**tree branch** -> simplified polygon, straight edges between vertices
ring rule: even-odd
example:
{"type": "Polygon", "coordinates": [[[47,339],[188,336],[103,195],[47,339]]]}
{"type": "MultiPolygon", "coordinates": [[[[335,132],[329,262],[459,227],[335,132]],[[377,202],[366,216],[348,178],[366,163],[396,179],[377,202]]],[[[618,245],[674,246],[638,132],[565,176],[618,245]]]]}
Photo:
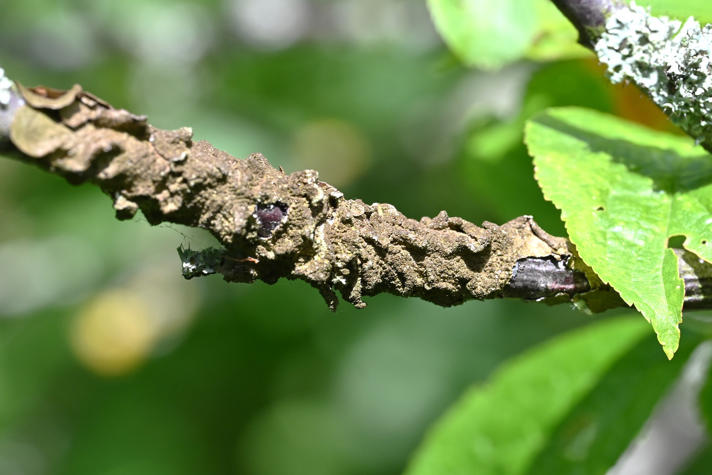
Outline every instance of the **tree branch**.
{"type": "Polygon", "coordinates": [[[613,83],[630,82],[636,85],[678,126],[708,151],[712,153],[712,122],[708,121],[712,113],[712,62],[709,58],[709,53],[712,48],[712,28],[708,26],[702,27],[692,16],[683,22],[663,16],[653,16],[648,9],[636,5],[633,1],[630,5],[614,0],[551,0],[579,30],[581,43],[595,51],[600,61],[607,66],[609,77],[613,83]]]}
{"type": "Polygon", "coordinates": [[[557,7],[577,29],[579,33],[579,42],[583,45],[592,49],[604,27],[606,22],[606,17],[611,10],[619,5],[619,1],[615,0],[551,0],[557,7]]]}
{"type": "MultiPolygon", "coordinates": [[[[0,139],[5,138],[6,154],[62,176],[74,184],[90,182],[99,186],[112,200],[118,219],[129,219],[140,209],[150,224],[169,222],[208,229],[225,248],[199,250],[179,249],[185,278],[217,273],[232,282],[276,281],[281,277],[304,280],[316,288],[333,310],[337,304],[336,291],[356,307],[364,307],[363,297],[385,292],[403,296],[416,296],[446,307],[472,299],[511,297],[556,303],[575,301],[596,311],[624,304],[615,292],[598,280],[576,256],[572,245],[565,239],[547,234],[527,215],[500,226],[486,222],[479,226],[441,211],[435,218],[408,219],[391,205],[350,200],[332,186],[319,180],[317,172],[310,169],[289,174],[273,167],[258,153],[241,161],[202,141],[194,142],[189,127],[167,132],[149,125],[145,117],[114,108],[77,86],[66,92],[42,87],[29,89],[19,86],[9,88],[10,97],[0,104],[0,139]]],[[[686,307],[712,307],[710,291],[712,268],[698,263],[681,267],[687,287],[686,307]]],[[[693,258],[681,253],[681,263],[693,258]]]]}

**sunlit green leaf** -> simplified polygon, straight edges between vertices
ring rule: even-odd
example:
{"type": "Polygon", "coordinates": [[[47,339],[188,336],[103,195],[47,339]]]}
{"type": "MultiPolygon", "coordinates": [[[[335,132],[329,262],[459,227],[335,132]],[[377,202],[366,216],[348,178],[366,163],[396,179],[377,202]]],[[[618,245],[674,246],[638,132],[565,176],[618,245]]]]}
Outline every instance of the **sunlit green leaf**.
{"type": "Polygon", "coordinates": [[[545,196],[561,210],[569,236],[585,262],[592,267],[602,280],[612,285],[626,302],[634,305],[652,324],[667,355],[671,358],[678,346],[684,286],[678,275],[677,258],[668,245],[668,238],[685,235],[684,247],[708,261],[712,260],[712,160],[706,152],[686,138],[657,132],[598,112],[576,108],[549,109],[532,120],[526,126],[525,139],[535,163],[535,173],[545,196]]]}
{"type": "Polygon", "coordinates": [[[645,327],[634,319],[625,318],[600,322],[562,336],[515,359],[496,373],[488,384],[471,389],[431,430],[406,471],[407,475],[466,474],[512,474],[523,473],[541,450],[547,447],[550,435],[615,362],[636,344],[645,334],[645,327]]]}

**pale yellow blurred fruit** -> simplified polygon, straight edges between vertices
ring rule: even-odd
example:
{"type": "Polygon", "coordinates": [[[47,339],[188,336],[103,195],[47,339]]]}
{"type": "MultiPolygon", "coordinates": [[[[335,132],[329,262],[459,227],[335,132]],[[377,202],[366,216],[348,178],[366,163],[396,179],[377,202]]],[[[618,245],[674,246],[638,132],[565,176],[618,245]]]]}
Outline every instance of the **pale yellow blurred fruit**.
{"type": "Polygon", "coordinates": [[[77,314],[72,328],[71,343],[74,352],[83,365],[98,374],[106,376],[116,376],[126,373],[135,368],[146,359],[152,348],[155,337],[155,327],[151,318],[149,304],[135,293],[129,290],[110,290],[102,293],[90,300],[77,314]]]}

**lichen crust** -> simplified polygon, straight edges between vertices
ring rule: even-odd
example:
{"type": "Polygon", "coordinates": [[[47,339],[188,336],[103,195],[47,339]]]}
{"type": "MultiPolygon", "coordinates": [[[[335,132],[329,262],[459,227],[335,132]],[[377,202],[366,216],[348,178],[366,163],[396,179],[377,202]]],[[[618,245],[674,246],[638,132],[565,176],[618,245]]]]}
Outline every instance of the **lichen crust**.
{"type": "Polygon", "coordinates": [[[617,83],[628,81],[635,83],[669,116],[672,121],[708,150],[712,151],[712,69],[710,57],[712,50],[712,25],[701,26],[692,16],[683,22],[663,16],[653,16],[648,9],[631,2],[629,6],[623,6],[612,11],[606,23],[604,31],[594,47],[600,61],[606,65],[612,82],[617,83]]]}
{"type": "Polygon", "coordinates": [[[3,68],[0,68],[0,107],[5,108],[9,105],[12,95],[12,90],[13,82],[6,76],[3,68]]]}

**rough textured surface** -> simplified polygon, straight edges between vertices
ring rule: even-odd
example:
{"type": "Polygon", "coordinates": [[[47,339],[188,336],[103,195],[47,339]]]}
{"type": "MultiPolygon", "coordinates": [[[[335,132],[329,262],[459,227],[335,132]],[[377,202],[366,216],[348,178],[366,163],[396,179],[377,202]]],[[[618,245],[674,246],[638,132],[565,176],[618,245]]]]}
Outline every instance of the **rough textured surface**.
{"type": "MultiPolygon", "coordinates": [[[[36,164],[75,183],[94,182],[112,198],[118,219],[129,219],[140,209],[150,223],[171,222],[208,229],[224,248],[199,250],[179,249],[185,278],[219,273],[228,281],[274,283],[280,278],[301,279],[316,287],[332,309],[337,305],[337,292],[357,307],[364,307],[363,297],[385,292],[406,296],[416,296],[444,306],[458,304],[470,299],[513,297],[556,303],[575,300],[595,311],[622,304],[616,295],[587,272],[565,239],[548,235],[527,215],[500,226],[487,222],[480,226],[442,212],[433,218],[409,219],[390,205],[346,199],[336,188],[319,180],[316,171],[308,170],[287,174],[271,166],[265,158],[257,153],[241,161],[203,142],[193,142],[189,127],[167,132],[150,126],[145,117],[118,110],[76,86],[67,92],[44,88],[18,88],[9,134],[18,159],[36,164]]],[[[703,306],[709,299],[701,298],[696,305],[703,306]]]]}
{"type": "Polygon", "coordinates": [[[308,170],[287,174],[271,166],[265,158],[257,153],[241,161],[203,142],[193,142],[190,128],[169,131],[158,130],[148,124],[145,117],[118,110],[76,86],[67,92],[44,88],[19,88],[26,104],[16,111],[9,136],[24,158],[67,178],[71,183],[94,182],[113,199],[117,217],[128,220],[140,209],[151,224],[167,221],[208,229],[225,249],[197,251],[181,250],[185,277],[221,273],[227,281],[250,282],[259,279],[271,283],[282,277],[305,280],[318,289],[332,308],[337,305],[336,291],[358,308],[365,305],[361,298],[383,292],[419,297],[443,305],[458,304],[466,300],[501,296],[518,259],[549,256],[568,260],[567,241],[547,235],[528,217],[522,217],[500,226],[487,222],[481,227],[443,212],[432,218],[408,219],[391,205],[345,199],[340,191],[319,179],[316,171],[308,170]]]}

